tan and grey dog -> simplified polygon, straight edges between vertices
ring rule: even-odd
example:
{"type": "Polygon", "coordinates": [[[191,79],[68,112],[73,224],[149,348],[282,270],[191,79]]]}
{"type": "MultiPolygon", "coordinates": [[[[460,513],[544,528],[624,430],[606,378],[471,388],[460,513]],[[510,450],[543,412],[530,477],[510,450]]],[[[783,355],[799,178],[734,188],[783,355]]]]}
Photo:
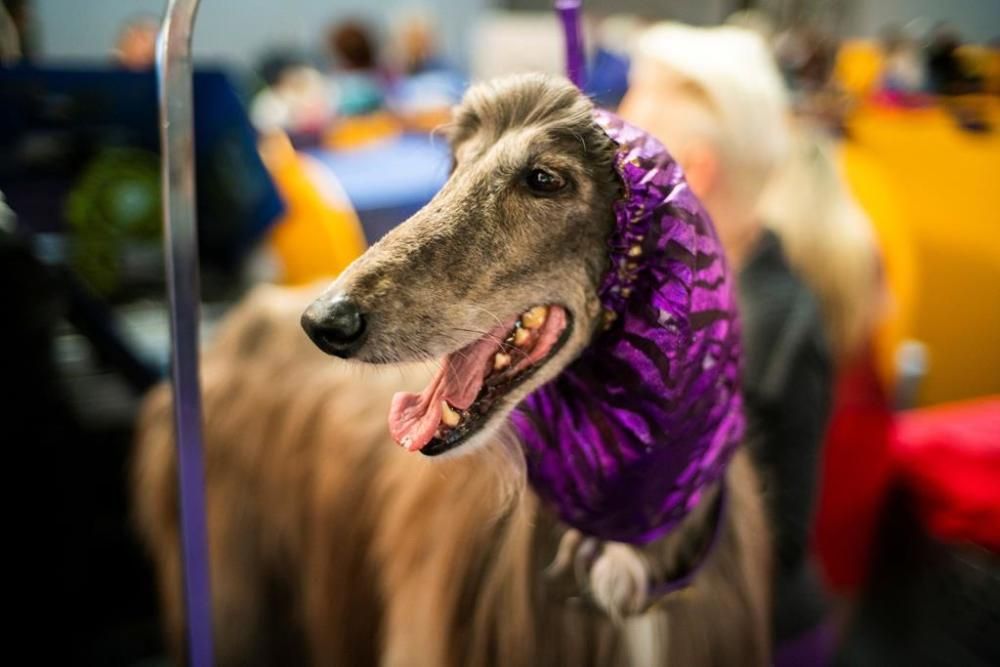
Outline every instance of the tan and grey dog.
{"type": "MultiPolygon", "coordinates": [[[[621,193],[612,166],[614,147],[593,121],[591,103],[566,81],[522,75],[473,88],[459,108],[451,132],[454,174],[430,204],[368,251],[308,307],[302,323],[322,350],[368,364],[330,363],[300,332],[296,319],[311,295],[267,288],[250,297],[228,320],[204,359],[207,477],[216,645],[220,665],[762,665],[769,660],[769,559],[766,532],[754,476],[743,452],[735,457],[727,477],[731,498],[719,541],[690,587],[659,599],[647,599],[648,583],[686,573],[710,540],[714,492],[670,535],[642,549],[622,544],[597,544],[555,521],[526,486],[520,451],[504,419],[526,394],[561,371],[588,343],[599,325],[598,283],[605,269],[607,237],[613,225],[612,203],[621,193]],[[495,387],[469,403],[460,370],[486,362],[498,376],[495,387]],[[496,354],[494,338],[516,323],[527,332],[523,364],[496,354]],[[428,383],[427,362],[441,359],[437,385],[390,403],[392,393],[428,383]],[[393,438],[408,448],[449,457],[417,456],[392,447],[385,423],[388,411],[393,438]],[[377,373],[370,365],[425,361],[377,373]]],[[[141,426],[134,477],[138,523],[157,565],[169,637],[178,657],[184,653],[175,475],[168,394],[161,386],[148,401],[141,426]]]]}

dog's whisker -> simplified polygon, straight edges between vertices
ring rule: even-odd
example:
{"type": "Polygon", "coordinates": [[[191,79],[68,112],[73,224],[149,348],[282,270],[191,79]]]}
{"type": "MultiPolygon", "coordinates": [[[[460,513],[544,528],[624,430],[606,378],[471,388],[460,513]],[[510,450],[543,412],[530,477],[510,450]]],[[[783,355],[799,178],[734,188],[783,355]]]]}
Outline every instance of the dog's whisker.
{"type": "Polygon", "coordinates": [[[474,329],[469,329],[456,327],[452,330],[469,333],[473,333],[482,336],[489,335],[491,332],[474,329]]]}
{"type": "Polygon", "coordinates": [[[467,304],[472,307],[482,311],[491,317],[495,320],[498,326],[502,326],[504,323],[502,319],[496,314],[492,311],[486,308],[474,303],[467,304]]]}
{"type": "Polygon", "coordinates": [[[496,344],[498,347],[504,343],[504,339],[500,338],[491,332],[479,331],[480,330],[468,329],[456,328],[453,330],[477,334],[483,338],[487,338],[496,344]]]}

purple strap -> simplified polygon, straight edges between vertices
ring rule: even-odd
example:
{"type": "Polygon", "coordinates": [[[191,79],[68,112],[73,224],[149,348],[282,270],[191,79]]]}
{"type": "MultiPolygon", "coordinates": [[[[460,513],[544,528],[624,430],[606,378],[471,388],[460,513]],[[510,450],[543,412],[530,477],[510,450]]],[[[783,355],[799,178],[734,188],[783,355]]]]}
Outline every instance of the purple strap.
{"type": "Polygon", "coordinates": [[[194,175],[191,35],[199,0],[169,0],[157,43],[157,66],[162,157],[162,178],[165,248],[171,321],[173,401],[175,411],[186,610],[190,664],[194,667],[210,667],[213,663],[211,604],[205,501],[205,481],[202,438],[202,421],[198,363],[199,281],[194,175]]]}
{"type": "Polygon", "coordinates": [[[698,574],[707,562],[718,544],[721,537],[726,519],[726,513],[728,502],[728,495],[724,481],[720,486],[713,514],[714,525],[712,535],[708,543],[694,565],[681,577],[657,584],[650,587],[648,595],[654,604],[662,597],[691,585],[698,574]]]}
{"type": "Polygon", "coordinates": [[[566,52],[566,68],[567,76],[573,84],[582,89],[585,82],[585,61],[581,25],[581,0],[555,0],[555,9],[562,23],[565,36],[566,52]]]}
{"type": "Polygon", "coordinates": [[[828,618],[822,621],[817,625],[795,638],[777,642],[774,648],[773,667],[826,667],[833,664],[837,653],[837,630],[834,621],[828,618]]]}

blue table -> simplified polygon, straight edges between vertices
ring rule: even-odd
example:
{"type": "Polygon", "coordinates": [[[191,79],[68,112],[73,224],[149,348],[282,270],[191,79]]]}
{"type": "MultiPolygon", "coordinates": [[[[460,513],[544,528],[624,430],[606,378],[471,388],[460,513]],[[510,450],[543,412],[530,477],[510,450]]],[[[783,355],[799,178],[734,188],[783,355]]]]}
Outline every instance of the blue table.
{"type": "Polygon", "coordinates": [[[394,227],[409,217],[429,201],[447,180],[450,168],[450,155],[447,143],[443,138],[419,134],[407,134],[358,149],[334,152],[321,149],[310,149],[305,152],[331,170],[340,183],[358,214],[369,242],[373,243],[394,227]]]}

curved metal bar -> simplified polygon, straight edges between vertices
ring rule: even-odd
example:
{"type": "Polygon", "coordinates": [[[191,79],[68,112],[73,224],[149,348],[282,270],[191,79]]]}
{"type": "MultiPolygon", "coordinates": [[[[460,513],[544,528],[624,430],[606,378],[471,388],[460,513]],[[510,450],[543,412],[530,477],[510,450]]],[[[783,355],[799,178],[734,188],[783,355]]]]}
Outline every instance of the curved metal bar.
{"type": "Polygon", "coordinates": [[[562,23],[566,42],[566,68],[567,76],[573,84],[582,90],[585,83],[585,61],[581,25],[581,14],[582,0],[555,0],[555,9],[562,23]]]}
{"type": "Polygon", "coordinates": [[[161,139],[164,236],[171,321],[173,394],[177,444],[188,647],[192,667],[211,667],[213,659],[209,559],[205,507],[205,482],[202,437],[202,419],[198,364],[199,278],[195,200],[191,37],[199,0],[169,0],[157,43],[157,66],[161,139]]]}

